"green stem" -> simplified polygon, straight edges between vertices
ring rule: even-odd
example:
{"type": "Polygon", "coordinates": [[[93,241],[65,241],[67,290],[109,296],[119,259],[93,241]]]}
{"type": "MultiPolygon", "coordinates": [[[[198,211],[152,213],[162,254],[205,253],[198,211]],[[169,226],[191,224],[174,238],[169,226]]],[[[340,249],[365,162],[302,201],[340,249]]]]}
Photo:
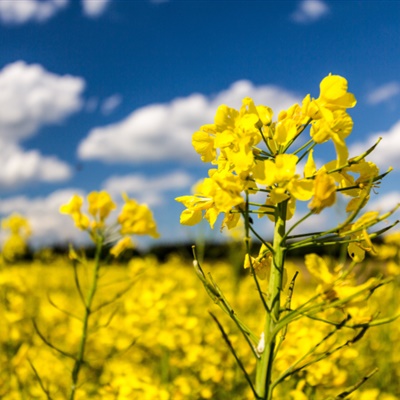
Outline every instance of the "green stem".
{"type": "Polygon", "coordinates": [[[96,243],[96,251],[93,270],[93,274],[91,286],[88,293],[86,301],[84,302],[85,312],[82,325],[82,332],[77,355],[72,372],[72,378],[71,391],[70,395],[69,400],[74,400],[75,396],[80,372],[83,365],[85,361],[84,359],[85,355],[85,349],[87,342],[89,319],[93,311],[92,308],[93,300],[97,290],[99,275],[101,252],[103,246],[104,238],[98,235],[96,243]]]}
{"type": "Polygon", "coordinates": [[[285,230],[285,222],[287,202],[282,202],[276,207],[274,236],[273,245],[273,262],[271,268],[269,283],[267,304],[270,312],[266,312],[266,320],[264,330],[264,334],[265,346],[260,358],[257,363],[256,376],[256,390],[260,399],[268,400],[272,399],[271,377],[273,368],[273,361],[275,357],[276,337],[275,325],[279,322],[280,312],[280,297],[282,289],[283,276],[284,272],[285,248],[284,242],[285,230]]]}

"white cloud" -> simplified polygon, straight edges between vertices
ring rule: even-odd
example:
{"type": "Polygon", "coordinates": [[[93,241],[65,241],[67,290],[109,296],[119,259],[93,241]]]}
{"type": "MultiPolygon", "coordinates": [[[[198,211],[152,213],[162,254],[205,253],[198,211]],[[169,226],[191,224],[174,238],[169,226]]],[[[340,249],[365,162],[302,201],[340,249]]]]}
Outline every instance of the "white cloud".
{"type": "Polygon", "coordinates": [[[25,196],[12,197],[7,199],[0,199],[0,214],[6,216],[15,212],[24,215],[30,222],[33,234],[30,243],[36,246],[50,245],[52,244],[70,242],[81,242],[87,240],[87,234],[77,229],[68,215],[60,214],[59,209],[61,205],[67,203],[74,194],[84,195],[81,190],[67,189],[63,189],[52,193],[46,197],[29,198],[25,196]]]}
{"type": "Polygon", "coordinates": [[[329,13],[329,8],[325,2],[321,0],[302,0],[299,4],[297,9],[295,11],[291,16],[292,20],[299,23],[310,23],[316,21],[320,19],[329,13]]]}
{"type": "Polygon", "coordinates": [[[379,137],[383,138],[373,152],[368,156],[368,160],[372,161],[382,169],[391,166],[396,169],[400,169],[400,121],[399,121],[386,132],[383,132],[372,134],[362,142],[358,142],[350,146],[349,150],[352,157],[359,155],[365,151],[378,141],[379,137]]]}
{"type": "Polygon", "coordinates": [[[84,14],[90,18],[94,18],[98,17],[105,12],[106,9],[111,0],[82,0],[82,5],[84,14]]]}
{"type": "Polygon", "coordinates": [[[366,207],[367,207],[368,210],[371,210],[383,212],[387,212],[393,209],[396,205],[400,203],[400,192],[397,192],[394,191],[383,194],[380,194],[377,198],[376,200],[371,200],[366,207]]]}
{"type": "Polygon", "coordinates": [[[383,102],[388,100],[397,95],[400,93],[400,83],[398,82],[390,82],[381,86],[380,86],[371,92],[367,95],[367,102],[372,105],[375,105],[383,102]]]}
{"type": "Polygon", "coordinates": [[[115,198],[123,193],[134,196],[139,202],[144,202],[151,206],[163,204],[164,200],[163,197],[166,192],[178,189],[188,188],[194,183],[191,177],[184,171],[175,171],[163,176],[154,177],[152,178],[139,174],[133,174],[122,176],[113,176],[104,182],[103,189],[107,191],[115,198]]]}
{"type": "Polygon", "coordinates": [[[53,182],[62,181],[70,178],[72,172],[70,167],[65,163],[59,160],[55,157],[48,157],[44,156],[37,150],[24,151],[15,143],[8,143],[0,140],[0,158],[1,162],[0,175],[0,187],[5,188],[14,188],[34,181],[53,182]]]}
{"type": "Polygon", "coordinates": [[[61,76],[48,72],[40,65],[28,65],[21,60],[4,67],[0,72],[0,137],[9,140],[16,141],[31,135],[44,125],[58,123],[62,121],[71,114],[81,109],[82,105],[81,94],[86,84],[82,78],[67,75],[61,76]]]}
{"type": "Polygon", "coordinates": [[[278,87],[269,85],[255,87],[251,82],[243,80],[233,84],[227,89],[212,97],[207,97],[201,94],[193,94],[183,98],[177,98],[166,104],[155,104],[139,108],[122,121],[107,126],[94,128],[80,144],[78,151],[79,157],[83,159],[96,159],[108,162],[117,162],[136,163],[169,160],[175,160],[195,162],[199,159],[191,146],[191,136],[201,125],[213,122],[215,111],[220,104],[226,104],[236,108],[240,107],[242,99],[247,96],[252,97],[256,104],[266,104],[273,108],[277,114],[279,110],[285,109],[300,99],[292,93],[278,87]]]}
{"type": "Polygon", "coordinates": [[[32,21],[39,22],[43,22],[49,19],[55,15],[60,11],[67,6],[69,0],[0,0],[0,21],[7,24],[15,24],[13,25],[23,24],[32,21]]]}
{"type": "Polygon", "coordinates": [[[70,166],[54,157],[43,156],[38,150],[25,151],[19,144],[20,141],[35,134],[45,125],[61,123],[65,118],[81,109],[82,105],[81,94],[85,85],[84,79],[67,75],[61,76],[47,72],[41,65],[29,65],[20,61],[5,66],[0,72],[0,166],[0,183],[3,187],[10,188],[34,181],[52,182],[68,179],[71,174],[70,166]]]}
{"type": "Polygon", "coordinates": [[[102,103],[101,107],[101,111],[104,115],[108,115],[111,113],[121,104],[122,100],[122,96],[118,94],[115,94],[105,99],[102,103]]]}

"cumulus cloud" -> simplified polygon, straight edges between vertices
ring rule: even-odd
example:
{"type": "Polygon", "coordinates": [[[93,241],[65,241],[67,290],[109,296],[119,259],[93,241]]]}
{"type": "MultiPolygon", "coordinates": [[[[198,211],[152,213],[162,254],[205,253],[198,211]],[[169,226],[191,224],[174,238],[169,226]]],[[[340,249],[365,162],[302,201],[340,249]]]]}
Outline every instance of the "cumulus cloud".
{"type": "Polygon", "coordinates": [[[111,0],[82,0],[82,5],[84,14],[90,18],[94,18],[98,17],[104,13],[111,0]]]}
{"type": "Polygon", "coordinates": [[[0,21],[6,24],[15,25],[23,24],[31,21],[38,22],[44,22],[56,15],[60,11],[67,6],[69,0],[0,0],[0,21]]]}
{"type": "Polygon", "coordinates": [[[324,1],[320,0],[302,0],[299,4],[296,10],[291,16],[292,20],[298,23],[309,23],[314,22],[320,19],[329,13],[329,7],[324,1]]]}
{"type": "Polygon", "coordinates": [[[0,158],[1,162],[0,175],[0,187],[8,189],[17,187],[34,181],[53,182],[62,181],[70,178],[72,172],[70,166],[55,157],[43,156],[39,151],[35,150],[24,151],[16,144],[0,140],[0,158]]]}
{"type": "Polygon", "coordinates": [[[165,175],[156,177],[150,177],[140,174],[133,174],[122,176],[114,176],[105,181],[103,188],[111,194],[115,198],[123,193],[133,196],[140,202],[144,202],[151,206],[160,205],[164,203],[164,196],[166,192],[172,191],[178,189],[188,188],[194,183],[192,178],[185,171],[175,171],[165,175]]]}
{"type": "Polygon", "coordinates": [[[42,126],[61,122],[68,116],[82,108],[81,94],[86,84],[82,78],[67,75],[61,76],[46,71],[42,66],[34,64],[29,65],[22,61],[18,61],[4,67],[0,72],[0,137],[12,141],[16,141],[34,134],[42,126]]]}
{"type": "Polygon", "coordinates": [[[80,144],[78,150],[79,157],[86,160],[95,159],[107,162],[138,163],[171,160],[179,160],[192,162],[199,160],[191,145],[191,134],[204,124],[213,122],[215,111],[220,104],[226,104],[236,108],[240,107],[242,99],[247,96],[252,97],[257,104],[266,104],[270,106],[277,112],[288,107],[300,99],[294,94],[283,89],[272,85],[254,86],[250,81],[242,80],[233,84],[227,89],[212,97],[208,97],[197,93],[184,98],[177,98],[166,104],[153,104],[137,109],[126,118],[119,122],[107,126],[94,128],[80,144]]]}
{"type": "Polygon", "coordinates": [[[28,65],[21,61],[5,66],[0,72],[0,159],[2,168],[0,170],[0,184],[7,188],[14,187],[32,181],[40,181],[51,182],[64,180],[70,177],[71,171],[70,166],[54,157],[43,156],[38,150],[24,151],[20,145],[20,141],[35,134],[45,125],[61,123],[67,117],[81,109],[82,105],[81,94],[85,85],[84,79],[67,75],[61,76],[48,72],[41,65],[28,65]]]}
{"type": "Polygon", "coordinates": [[[399,121],[386,132],[381,132],[372,134],[364,141],[353,144],[349,149],[351,156],[356,156],[362,153],[378,141],[381,136],[382,139],[374,151],[368,156],[368,160],[372,161],[382,168],[387,168],[391,166],[396,169],[400,169],[400,160],[399,156],[400,152],[400,121],[399,121]]]}
{"type": "Polygon", "coordinates": [[[375,105],[386,101],[392,98],[400,93],[400,83],[398,82],[390,82],[388,83],[378,87],[367,95],[367,102],[372,105],[375,105]]]}
{"type": "Polygon", "coordinates": [[[380,194],[377,198],[370,201],[367,206],[367,210],[371,210],[383,212],[387,212],[393,209],[396,205],[400,203],[400,192],[394,191],[383,194],[380,194]]]}
{"type": "Polygon", "coordinates": [[[102,103],[101,107],[101,111],[104,115],[108,115],[111,113],[121,104],[122,100],[122,96],[118,94],[115,94],[105,99],[102,103]]]}
{"type": "Polygon", "coordinates": [[[31,198],[24,196],[13,197],[6,199],[0,199],[0,215],[5,216],[15,212],[24,215],[29,221],[31,225],[33,234],[30,242],[35,246],[41,246],[69,242],[81,242],[87,240],[87,234],[78,230],[74,225],[71,219],[66,215],[60,214],[59,207],[63,204],[67,203],[74,194],[84,195],[83,191],[72,189],[65,189],[54,192],[47,196],[41,197],[31,198]]]}

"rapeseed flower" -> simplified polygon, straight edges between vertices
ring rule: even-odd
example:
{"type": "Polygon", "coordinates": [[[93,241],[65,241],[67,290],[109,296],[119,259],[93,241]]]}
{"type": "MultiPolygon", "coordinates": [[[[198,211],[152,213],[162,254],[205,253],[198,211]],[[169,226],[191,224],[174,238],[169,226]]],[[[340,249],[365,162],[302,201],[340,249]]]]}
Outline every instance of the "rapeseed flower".
{"type": "Polygon", "coordinates": [[[160,237],[151,211],[146,204],[138,204],[134,199],[130,199],[128,196],[124,195],[125,204],[123,206],[118,218],[118,222],[121,226],[120,231],[122,235],[149,235],[154,238],[160,237]]]}
{"type": "Polygon", "coordinates": [[[60,213],[70,215],[74,222],[76,227],[81,230],[85,230],[88,229],[90,222],[89,217],[81,212],[81,208],[83,204],[83,198],[80,196],[75,194],[70,200],[69,202],[65,204],[60,207],[60,213]]]}
{"type": "Polygon", "coordinates": [[[232,223],[234,220],[237,224],[237,219],[229,217],[229,212],[233,207],[237,207],[244,202],[241,193],[243,186],[242,180],[237,176],[227,171],[218,171],[214,169],[209,171],[209,177],[197,184],[194,189],[195,195],[183,196],[174,199],[184,204],[187,209],[182,212],[180,219],[181,224],[188,225],[194,225],[202,219],[204,211],[204,218],[206,218],[212,228],[213,228],[220,213],[226,213],[226,221],[222,223],[230,227],[237,225],[232,223]]]}
{"type": "Polygon", "coordinates": [[[336,187],[334,179],[324,171],[320,170],[316,174],[314,182],[314,188],[313,197],[308,207],[316,213],[320,213],[322,209],[332,206],[336,200],[336,187]]]}
{"type": "Polygon", "coordinates": [[[99,239],[103,241],[112,242],[119,238],[116,244],[111,248],[110,253],[117,258],[125,249],[133,247],[133,243],[129,235],[149,235],[155,238],[160,237],[151,211],[145,204],[139,204],[134,200],[123,194],[125,202],[115,224],[107,227],[106,220],[114,209],[116,209],[116,204],[108,192],[104,191],[99,192],[91,192],[87,197],[89,216],[81,212],[81,208],[83,204],[83,198],[78,195],[74,195],[69,202],[60,207],[60,212],[66,214],[70,215],[79,229],[87,231],[92,239],[96,244],[99,239]],[[119,231],[116,237],[114,233],[116,226],[119,231]]]}
{"type": "Polygon", "coordinates": [[[31,233],[31,228],[28,220],[23,216],[17,213],[13,213],[7,218],[3,219],[1,225],[2,229],[10,232],[10,234],[7,238],[3,245],[2,251],[2,255],[5,260],[9,261],[13,261],[25,253],[27,249],[27,241],[31,233]]]}

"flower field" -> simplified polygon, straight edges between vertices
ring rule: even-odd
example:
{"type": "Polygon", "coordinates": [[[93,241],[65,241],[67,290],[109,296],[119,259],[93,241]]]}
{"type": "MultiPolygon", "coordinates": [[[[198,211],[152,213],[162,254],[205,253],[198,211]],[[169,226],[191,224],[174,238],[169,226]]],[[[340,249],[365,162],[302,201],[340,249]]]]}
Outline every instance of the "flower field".
{"type": "MultiPolygon", "coordinates": [[[[173,257],[161,265],[154,258],[132,259],[127,267],[115,264],[103,267],[100,272],[98,295],[94,304],[94,314],[88,331],[87,354],[75,398],[81,399],[249,399],[253,398],[218,328],[207,311],[214,313],[224,325],[230,340],[239,351],[248,371],[254,373],[254,363],[241,335],[206,294],[188,261],[173,257]]],[[[73,355],[80,339],[83,309],[75,282],[73,269],[70,260],[59,258],[46,265],[43,261],[1,267],[0,273],[0,318],[2,327],[0,333],[0,398],[7,400],[28,399],[66,399],[70,390],[73,355]]],[[[334,399],[347,388],[359,382],[375,368],[380,370],[348,398],[367,400],[394,400],[400,398],[400,324],[395,321],[381,326],[371,327],[365,334],[362,341],[347,345],[327,359],[322,360],[283,383],[276,392],[276,399],[334,399]]],[[[204,269],[211,272],[236,310],[249,318],[248,322],[257,333],[262,331],[262,313],[251,275],[240,276],[233,266],[223,262],[205,264],[204,269]]],[[[332,329],[316,320],[303,318],[298,322],[291,325],[276,359],[277,375],[292,363],[321,341],[332,329]]],[[[398,282],[377,289],[368,305],[369,310],[379,314],[380,318],[392,316],[400,312],[398,282]]],[[[300,304],[315,288],[315,283],[300,263],[287,262],[288,276],[293,275],[296,269],[300,271],[292,301],[300,304]]],[[[353,333],[340,328],[322,346],[332,349],[352,338],[353,333]]],[[[78,268],[82,289],[89,278],[92,262],[78,268]]],[[[379,269],[398,272],[393,262],[379,261],[379,269]]]]}
{"type": "Polygon", "coordinates": [[[223,215],[221,230],[225,228],[239,241],[232,243],[224,262],[213,260],[193,247],[193,261],[174,255],[161,264],[154,256],[132,258],[125,264],[117,262],[123,252],[134,247],[133,234],[159,238],[156,222],[149,207],[124,194],[121,208],[107,191],[91,192],[85,199],[76,194],[66,204],[60,205],[60,212],[72,218],[76,228],[87,233],[94,245],[93,259],[71,246],[67,257],[39,257],[28,265],[21,262],[31,230],[28,221],[21,215],[13,214],[1,223],[9,235],[2,248],[0,272],[0,362],[4,367],[0,372],[0,399],[136,399],[341,400],[400,400],[400,305],[398,299],[400,268],[400,232],[389,232],[400,220],[390,221],[400,204],[385,212],[364,208],[391,169],[381,174],[377,165],[366,159],[380,141],[356,157],[350,158],[345,139],[351,133],[353,122],[346,110],[355,106],[356,100],[343,77],[330,74],[320,82],[320,96],[316,99],[309,95],[273,120],[273,110],[246,97],[239,111],[222,104],[218,109],[213,124],[204,125],[193,136],[193,145],[203,161],[212,165],[207,177],[193,187],[193,194],[176,198],[185,208],[179,217],[182,225],[195,225],[205,218],[212,228],[223,215]],[[344,221],[313,232],[297,230],[306,221],[338,202],[346,201],[344,221]],[[335,159],[318,168],[313,156],[319,145],[332,140],[336,155],[335,159]],[[273,240],[269,243],[258,231],[253,220],[263,218],[273,225],[273,240]],[[308,202],[307,211],[300,211],[295,222],[286,224],[295,214],[298,202],[308,202]],[[308,128],[311,137],[307,142],[297,140],[308,128]],[[332,247],[340,250],[338,257],[328,256],[332,247]]]}

